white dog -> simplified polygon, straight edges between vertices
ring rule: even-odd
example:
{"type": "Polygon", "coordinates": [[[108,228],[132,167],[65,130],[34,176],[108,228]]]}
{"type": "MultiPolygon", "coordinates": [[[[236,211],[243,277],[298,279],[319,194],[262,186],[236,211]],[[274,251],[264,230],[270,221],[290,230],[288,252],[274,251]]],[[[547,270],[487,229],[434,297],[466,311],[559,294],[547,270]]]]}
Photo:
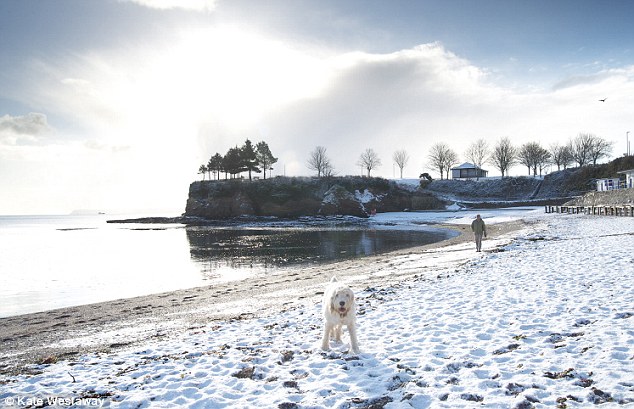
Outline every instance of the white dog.
{"type": "Polygon", "coordinates": [[[351,350],[358,355],[359,349],[356,333],[356,310],[354,293],[349,287],[337,281],[336,277],[333,277],[324,293],[323,306],[323,312],[325,323],[322,341],[322,349],[326,351],[329,350],[329,341],[332,334],[336,342],[341,342],[342,326],[346,325],[350,336],[351,350]]]}

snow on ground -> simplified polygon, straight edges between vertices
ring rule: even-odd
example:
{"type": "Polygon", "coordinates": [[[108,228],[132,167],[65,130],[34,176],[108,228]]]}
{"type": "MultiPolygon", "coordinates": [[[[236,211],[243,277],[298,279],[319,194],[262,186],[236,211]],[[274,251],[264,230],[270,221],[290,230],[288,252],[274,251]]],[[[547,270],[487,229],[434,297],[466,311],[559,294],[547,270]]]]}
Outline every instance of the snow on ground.
{"type": "MultiPolygon", "coordinates": [[[[466,262],[442,264],[444,253],[450,259],[457,249],[447,246],[433,253],[409,255],[407,268],[428,264],[431,254],[441,267],[434,274],[387,288],[353,285],[358,297],[358,333],[362,353],[349,355],[347,332],[343,344],[331,343],[332,351],[325,353],[318,348],[322,329],[319,304],[308,302],[265,318],[213,323],[175,335],[160,334],[143,345],[112,353],[95,353],[35,368],[40,374],[0,378],[0,405],[28,407],[25,399],[65,398],[57,406],[100,404],[114,408],[234,408],[574,408],[598,405],[602,408],[634,406],[634,261],[633,250],[634,218],[606,218],[526,212],[530,227],[499,248],[494,240],[485,241],[483,254],[472,251],[466,262]]],[[[508,217],[501,212],[488,218],[508,217]]],[[[462,243],[457,250],[466,251],[462,243]]]]}
{"type": "Polygon", "coordinates": [[[441,223],[461,225],[470,225],[478,213],[485,221],[487,225],[492,225],[505,222],[522,219],[543,213],[543,208],[539,207],[514,207],[516,208],[494,209],[474,209],[464,210],[458,209],[443,211],[418,211],[406,212],[380,213],[370,218],[370,222],[379,225],[386,225],[401,227],[414,226],[424,224],[434,224],[441,223]]]}

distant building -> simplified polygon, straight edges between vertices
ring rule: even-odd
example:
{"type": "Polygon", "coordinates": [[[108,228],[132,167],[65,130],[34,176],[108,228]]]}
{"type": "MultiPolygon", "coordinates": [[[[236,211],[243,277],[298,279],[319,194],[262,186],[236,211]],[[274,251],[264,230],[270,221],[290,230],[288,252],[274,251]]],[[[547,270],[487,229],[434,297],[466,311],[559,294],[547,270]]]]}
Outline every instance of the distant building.
{"type": "Polygon", "coordinates": [[[468,179],[487,178],[488,171],[481,168],[471,163],[466,162],[458,166],[451,169],[452,175],[452,179],[468,179]]]}
{"type": "Polygon", "coordinates": [[[626,175],[625,187],[628,188],[634,188],[634,168],[630,170],[621,171],[617,172],[617,173],[626,175]]]}
{"type": "Polygon", "coordinates": [[[597,179],[596,182],[597,191],[601,192],[602,191],[606,191],[619,189],[620,180],[621,179],[617,177],[615,178],[607,178],[597,179]]]}

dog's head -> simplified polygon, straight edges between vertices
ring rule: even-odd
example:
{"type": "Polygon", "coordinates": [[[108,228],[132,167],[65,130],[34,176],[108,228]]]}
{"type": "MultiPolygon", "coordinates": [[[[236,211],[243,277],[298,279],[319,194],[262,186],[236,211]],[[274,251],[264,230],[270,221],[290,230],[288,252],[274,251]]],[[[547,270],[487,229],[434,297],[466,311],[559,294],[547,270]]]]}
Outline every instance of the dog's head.
{"type": "Polygon", "coordinates": [[[331,311],[340,315],[343,316],[347,315],[349,311],[353,308],[355,299],[354,294],[350,288],[346,287],[337,287],[332,293],[330,301],[330,305],[331,311]]]}

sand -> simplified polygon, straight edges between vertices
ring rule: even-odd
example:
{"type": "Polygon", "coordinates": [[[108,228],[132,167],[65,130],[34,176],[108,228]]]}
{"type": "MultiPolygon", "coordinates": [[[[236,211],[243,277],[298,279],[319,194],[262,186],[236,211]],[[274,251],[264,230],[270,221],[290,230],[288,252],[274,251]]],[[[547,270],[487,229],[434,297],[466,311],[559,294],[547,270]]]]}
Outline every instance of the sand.
{"type": "MultiPolygon", "coordinates": [[[[0,355],[2,359],[0,374],[27,373],[31,364],[53,362],[92,352],[108,352],[178,331],[189,330],[216,320],[241,320],[277,313],[298,303],[318,303],[325,283],[334,275],[347,280],[356,280],[358,287],[382,287],[392,285],[424,274],[434,276],[434,264],[432,259],[427,269],[392,268],[395,263],[406,263],[408,255],[429,255],[430,260],[438,249],[473,240],[467,225],[438,225],[441,227],[458,230],[461,234],[451,239],[429,245],[411,248],[383,254],[326,264],[312,265],[290,274],[283,273],[152,295],[60,309],[0,319],[0,355]]],[[[526,221],[518,220],[489,226],[489,237],[512,237],[515,232],[525,227],[526,221]]]]}

